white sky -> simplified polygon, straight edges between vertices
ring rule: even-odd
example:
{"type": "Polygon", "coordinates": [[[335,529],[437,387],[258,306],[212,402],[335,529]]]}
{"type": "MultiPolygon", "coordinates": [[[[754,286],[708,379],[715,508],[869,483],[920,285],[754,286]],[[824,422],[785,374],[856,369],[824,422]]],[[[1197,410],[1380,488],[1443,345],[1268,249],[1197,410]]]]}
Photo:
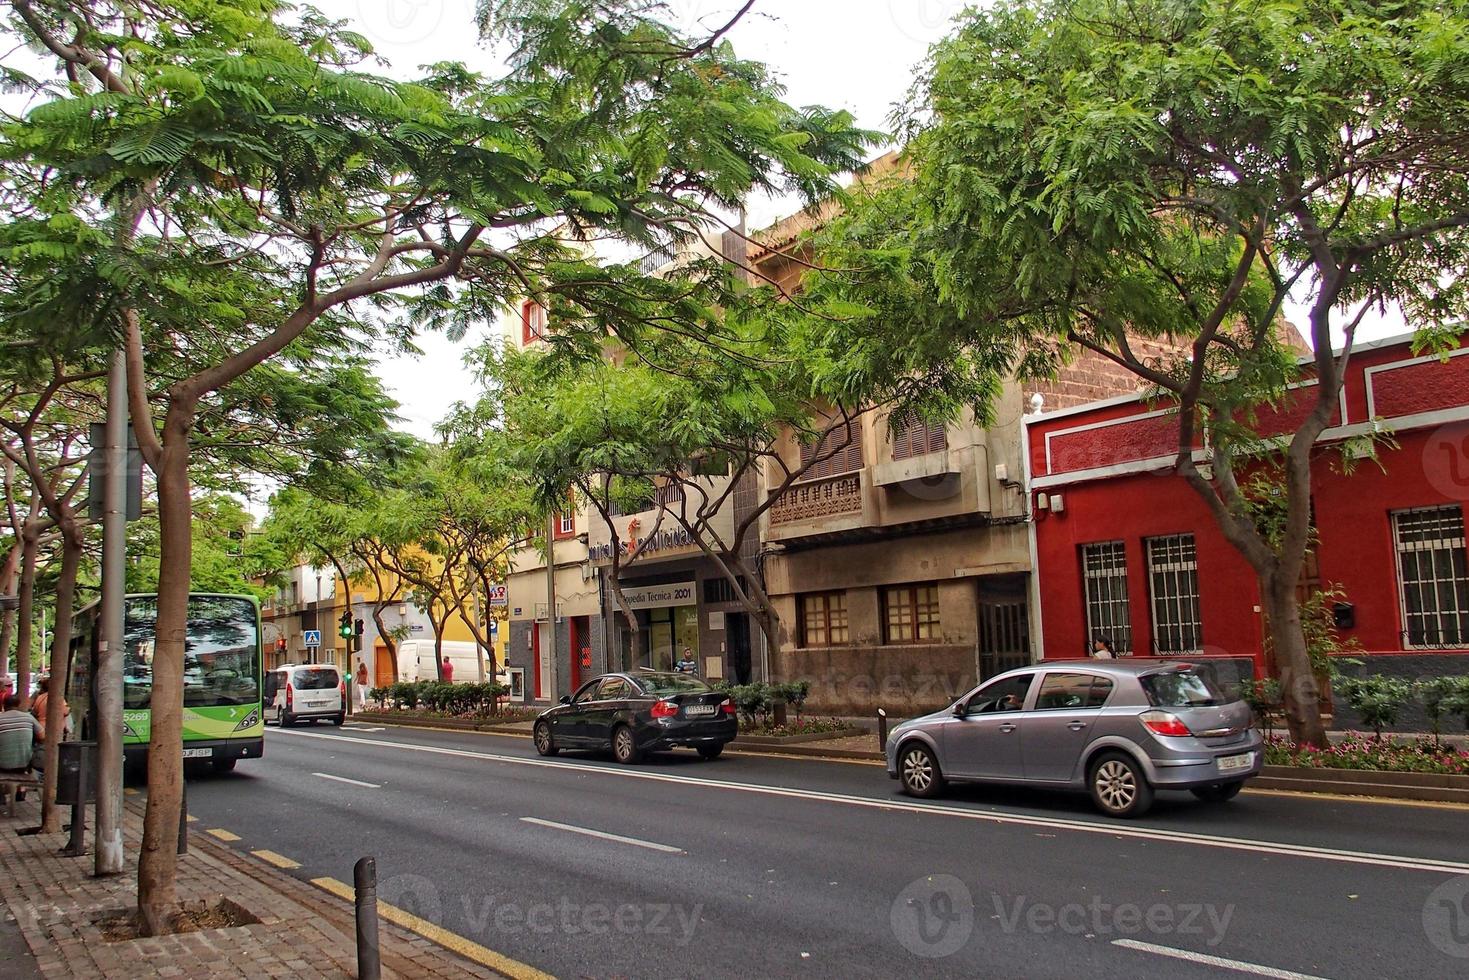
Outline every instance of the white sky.
{"type": "MultiPolygon", "coordinates": [[[[787,101],[795,105],[818,104],[852,110],[860,126],[884,130],[891,107],[906,97],[915,65],[922,60],[930,44],[942,37],[951,18],[969,4],[956,0],[759,0],[754,9],[728,36],[742,57],[765,61],[788,86],[787,101]]],[[[501,71],[498,59],[478,43],[473,18],[474,0],[314,0],[327,15],[350,20],[391,64],[388,74],[410,77],[419,65],[441,60],[458,60],[491,76],[501,71]]],[[[400,403],[404,427],[425,438],[454,402],[474,398],[473,384],[459,360],[466,344],[452,344],[438,334],[421,337],[422,358],[395,357],[382,360],[382,377],[400,403]]],[[[669,0],[676,21],[693,29],[722,26],[740,5],[729,0],[669,0]]],[[[750,227],[760,227],[792,209],[790,202],[751,202],[749,206],[750,227]]]]}

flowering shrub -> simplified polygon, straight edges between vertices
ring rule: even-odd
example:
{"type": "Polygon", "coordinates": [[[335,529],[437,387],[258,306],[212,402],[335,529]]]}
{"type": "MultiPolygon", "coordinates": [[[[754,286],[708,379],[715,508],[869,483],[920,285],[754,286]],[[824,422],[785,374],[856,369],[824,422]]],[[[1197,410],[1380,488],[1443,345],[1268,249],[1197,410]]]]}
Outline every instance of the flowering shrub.
{"type": "Polygon", "coordinates": [[[764,736],[785,736],[834,732],[847,730],[852,727],[850,723],[833,718],[805,718],[783,725],[770,724],[749,729],[747,733],[764,736]]]}
{"type": "Polygon", "coordinates": [[[1469,752],[1446,745],[1437,745],[1430,739],[1420,739],[1413,742],[1381,741],[1353,734],[1325,749],[1295,745],[1282,736],[1267,736],[1266,747],[1266,764],[1331,769],[1391,771],[1459,775],[1469,775],[1469,752]]]}

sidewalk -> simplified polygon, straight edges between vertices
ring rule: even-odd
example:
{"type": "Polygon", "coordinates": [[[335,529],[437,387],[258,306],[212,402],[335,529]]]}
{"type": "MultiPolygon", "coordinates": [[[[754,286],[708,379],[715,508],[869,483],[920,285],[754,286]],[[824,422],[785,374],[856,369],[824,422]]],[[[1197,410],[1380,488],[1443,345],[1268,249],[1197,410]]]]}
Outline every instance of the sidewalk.
{"type": "MultiPolygon", "coordinates": [[[[188,909],[211,908],[196,931],[149,939],[122,938],[121,920],[136,904],[135,860],[141,839],[142,809],[132,799],[126,805],[124,836],[129,858],[128,873],[104,879],[92,877],[93,857],[59,857],[67,835],[17,836],[17,830],[38,825],[40,808],[33,798],[19,806],[16,819],[0,816],[0,898],[16,922],[8,927],[11,941],[17,927],[24,942],[0,941],[0,951],[28,947],[35,960],[13,962],[7,954],[4,976],[155,978],[188,977],[237,977],[348,978],[356,976],[355,934],[352,904],[191,831],[188,854],[179,858],[178,896],[188,909]]],[[[457,956],[380,918],[380,941],[384,977],[438,978],[497,977],[502,975],[457,956]]]]}

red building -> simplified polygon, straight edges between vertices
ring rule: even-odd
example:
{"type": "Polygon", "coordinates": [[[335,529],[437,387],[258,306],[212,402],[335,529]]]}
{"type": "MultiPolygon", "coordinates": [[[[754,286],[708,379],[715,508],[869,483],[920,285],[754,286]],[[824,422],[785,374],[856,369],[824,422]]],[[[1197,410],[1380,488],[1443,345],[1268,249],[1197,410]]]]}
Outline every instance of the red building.
{"type": "MultiPolygon", "coordinates": [[[[1108,635],[1119,650],[1141,655],[1182,655],[1226,659],[1259,675],[1264,672],[1264,626],[1258,586],[1250,566],[1223,537],[1202,500],[1172,469],[1177,443],[1177,417],[1127,396],[1031,417],[1027,420],[1027,457],[1038,602],[1039,648],[1048,659],[1084,656],[1096,634],[1108,635]]],[[[1359,347],[1352,357],[1339,408],[1313,468],[1313,502],[1319,545],[1305,585],[1340,586],[1350,607],[1339,610],[1367,671],[1410,677],[1469,671],[1469,569],[1465,545],[1465,510],[1469,495],[1469,339],[1446,357],[1415,355],[1406,336],[1359,347]],[[1373,431],[1374,425],[1393,440],[1379,445],[1378,460],[1363,459],[1346,474],[1341,463],[1343,441],[1373,431]]],[[[1285,403],[1259,422],[1263,434],[1292,432],[1313,399],[1285,403]]]]}

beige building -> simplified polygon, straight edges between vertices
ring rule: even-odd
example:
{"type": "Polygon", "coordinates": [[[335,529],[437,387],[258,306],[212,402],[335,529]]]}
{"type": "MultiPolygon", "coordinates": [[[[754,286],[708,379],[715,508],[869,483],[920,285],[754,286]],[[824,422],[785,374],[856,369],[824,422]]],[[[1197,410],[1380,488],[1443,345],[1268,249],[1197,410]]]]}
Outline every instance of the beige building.
{"type": "MultiPolygon", "coordinates": [[[[979,428],[969,416],[944,428],[916,424],[891,432],[887,415],[863,414],[846,448],[811,469],[771,505],[762,522],[765,583],[780,621],[780,647],[771,658],[772,674],[781,679],[811,680],[810,708],[831,713],[868,714],[883,706],[896,715],[940,707],[985,677],[1036,658],[1041,640],[1036,631],[1021,420],[1038,394],[1041,411],[1138,391],[1136,376],[1096,355],[1086,354],[1047,384],[1007,386],[994,410],[995,424],[979,428]]],[[[798,260],[801,235],[830,217],[830,207],[797,214],[756,235],[747,257],[769,281],[794,292],[805,268],[798,260]]],[[[814,452],[791,437],[782,452],[789,465],[814,452]]],[[[766,476],[764,494],[781,482],[773,471],[766,476]]],[[[884,157],[873,170],[892,169],[894,160],[884,157]]]]}

